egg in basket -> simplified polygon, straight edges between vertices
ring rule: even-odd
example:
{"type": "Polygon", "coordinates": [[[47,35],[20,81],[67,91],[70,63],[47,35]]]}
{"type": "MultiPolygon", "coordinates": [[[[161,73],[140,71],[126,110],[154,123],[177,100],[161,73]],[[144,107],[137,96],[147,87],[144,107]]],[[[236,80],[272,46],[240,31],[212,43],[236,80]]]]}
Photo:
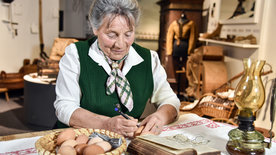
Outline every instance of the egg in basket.
{"type": "Polygon", "coordinates": [[[101,129],[87,129],[83,128],[79,129],[68,128],[63,130],[55,131],[40,138],[36,141],[35,145],[36,151],[37,149],[38,154],[43,155],[48,154],[46,155],[64,154],[68,155],[73,154],[71,155],[78,154],[90,154],[95,155],[93,154],[119,155],[126,151],[127,146],[125,138],[121,135],[107,130],[101,129]]]}

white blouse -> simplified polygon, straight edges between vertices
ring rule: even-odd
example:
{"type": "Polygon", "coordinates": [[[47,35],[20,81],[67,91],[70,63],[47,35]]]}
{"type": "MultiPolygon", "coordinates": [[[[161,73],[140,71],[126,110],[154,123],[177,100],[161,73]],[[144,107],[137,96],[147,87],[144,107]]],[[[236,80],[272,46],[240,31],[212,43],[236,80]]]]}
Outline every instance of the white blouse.
{"type": "MultiPolygon", "coordinates": [[[[79,84],[80,66],[79,57],[77,49],[75,44],[70,44],[65,50],[65,54],[62,58],[59,63],[60,70],[58,76],[56,86],[56,99],[54,103],[54,106],[56,110],[56,115],[59,120],[60,121],[68,126],[72,114],[76,109],[80,108],[80,100],[82,95],[79,84]]],[[[152,71],[153,75],[153,79],[154,87],[152,96],[150,102],[154,104],[159,108],[163,105],[168,104],[174,106],[178,113],[180,105],[180,102],[176,95],[171,88],[167,80],[167,76],[165,71],[163,67],[160,62],[159,58],[156,52],[151,50],[152,71]]],[[[110,75],[111,68],[103,56],[98,52],[100,52],[97,46],[97,41],[95,41],[89,49],[88,55],[100,66],[102,66],[106,73],[110,75]]],[[[122,72],[125,76],[132,67],[144,61],[142,57],[137,53],[133,47],[130,47],[129,54],[125,60],[124,65],[122,69],[122,72]]]]}

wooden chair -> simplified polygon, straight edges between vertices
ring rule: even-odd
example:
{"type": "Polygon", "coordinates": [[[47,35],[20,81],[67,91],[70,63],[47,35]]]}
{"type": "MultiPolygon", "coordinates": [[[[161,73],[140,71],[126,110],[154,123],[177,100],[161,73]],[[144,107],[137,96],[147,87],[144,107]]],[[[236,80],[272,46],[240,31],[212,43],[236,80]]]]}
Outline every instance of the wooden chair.
{"type": "Polygon", "coordinates": [[[6,88],[0,88],[0,93],[5,93],[6,101],[9,102],[8,89],[6,88]]]}
{"type": "Polygon", "coordinates": [[[0,76],[0,88],[5,88],[9,90],[20,89],[24,88],[24,81],[23,76],[25,76],[21,73],[6,73],[5,71],[1,71],[0,76]]]}

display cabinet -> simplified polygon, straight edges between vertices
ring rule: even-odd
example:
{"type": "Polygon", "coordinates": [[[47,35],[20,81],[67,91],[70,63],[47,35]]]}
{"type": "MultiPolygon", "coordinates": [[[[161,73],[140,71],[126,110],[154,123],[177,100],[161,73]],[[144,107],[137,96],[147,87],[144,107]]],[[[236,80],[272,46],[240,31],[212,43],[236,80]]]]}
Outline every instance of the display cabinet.
{"type": "Polygon", "coordinates": [[[161,6],[160,7],[160,29],[159,38],[158,49],[158,53],[161,59],[161,63],[163,64],[165,57],[166,49],[165,44],[166,46],[166,36],[168,29],[169,25],[175,20],[179,19],[182,13],[184,12],[187,17],[187,19],[192,20],[194,21],[196,26],[197,32],[202,32],[202,8],[203,0],[161,0],[156,3],[161,6]]]}
{"type": "MultiPolygon", "coordinates": [[[[178,20],[183,12],[187,18],[188,19],[194,21],[195,25],[196,33],[196,39],[197,37],[200,32],[202,32],[202,8],[203,0],[161,0],[156,3],[161,6],[160,7],[160,29],[159,34],[158,49],[158,53],[161,60],[162,65],[166,67],[165,68],[168,78],[169,83],[170,83],[174,90],[176,90],[177,88],[176,87],[179,76],[185,76],[185,71],[184,74],[179,75],[179,73],[176,74],[177,70],[173,68],[172,63],[166,63],[172,65],[167,65],[165,64],[167,60],[172,61],[171,57],[166,59],[166,37],[168,29],[170,25],[173,21],[178,20]]],[[[177,86],[182,88],[178,91],[183,91],[185,85],[183,81],[181,85],[182,86],[177,86]]]]}

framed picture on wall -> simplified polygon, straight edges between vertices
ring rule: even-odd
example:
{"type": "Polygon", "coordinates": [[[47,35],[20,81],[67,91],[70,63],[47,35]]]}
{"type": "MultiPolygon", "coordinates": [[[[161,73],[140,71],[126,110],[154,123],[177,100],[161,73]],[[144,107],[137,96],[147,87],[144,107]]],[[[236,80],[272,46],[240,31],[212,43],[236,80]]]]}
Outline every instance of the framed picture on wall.
{"type": "Polygon", "coordinates": [[[221,0],[221,14],[224,16],[220,19],[220,23],[223,24],[249,24],[258,23],[260,18],[261,13],[263,9],[263,0],[221,0]]]}
{"type": "Polygon", "coordinates": [[[220,19],[220,14],[221,0],[210,0],[209,9],[208,24],[207,32],[210,33],[214,31],[217,27],[220,19]]]}

